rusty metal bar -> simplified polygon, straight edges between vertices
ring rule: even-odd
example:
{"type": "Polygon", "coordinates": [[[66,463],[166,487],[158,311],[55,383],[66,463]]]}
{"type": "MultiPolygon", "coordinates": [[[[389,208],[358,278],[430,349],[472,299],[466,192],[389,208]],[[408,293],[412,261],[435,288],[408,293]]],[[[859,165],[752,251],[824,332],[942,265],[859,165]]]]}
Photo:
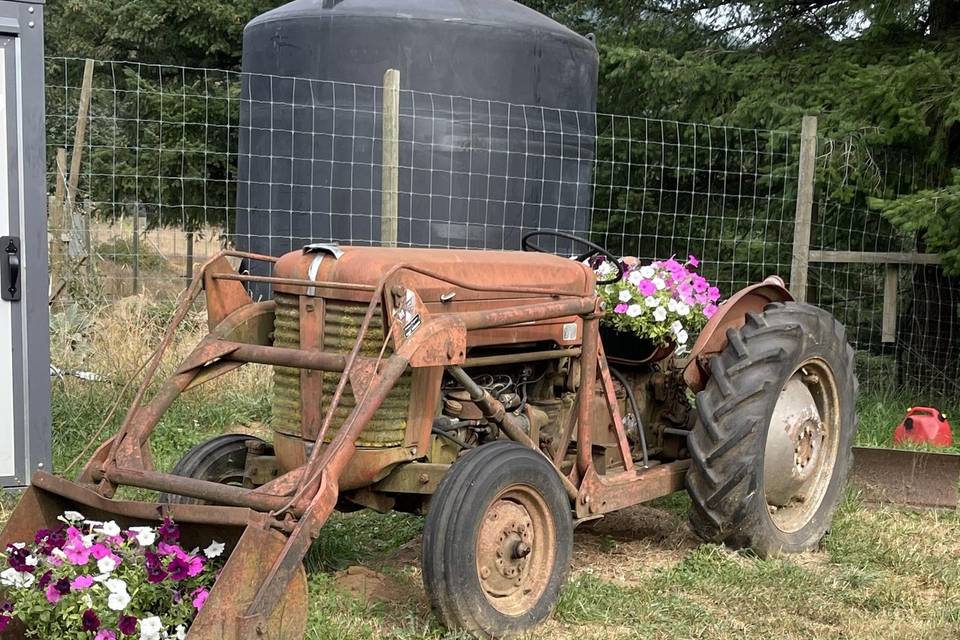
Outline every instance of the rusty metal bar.
{"type": "Polygon", "coordinates": [[[592,457],[591,411],[593,396],[595,392],[597,379],[597,367],[599,355],[599,338],[598,329],[599,319],[595,317],[590,317],[584,320],[581,363],[580,387],[578,391],[577,462],[577,467],[582,478],[593,464],[592,457]]]}
{"type": "Polygon", "coordinates": [[[335,289],[341,289],[373,292],[377,288],[373,285],[357,284],[326,281],[317,281],[306,279],[276,277],[272,276],[262,276],[243,274],[218,273],[211,277],[216,280],[225,280],[247,282],[256,282],[296,286],[335,289]]]}
{"type": "MultiPolygon", "coordinates": [[[[467,330],[485,329],[526,323],[569,316],[579,316],[593,312],[596,304],[595,298],[589,297],[581,297],[573,299],[526,305],[495,310],[473,311],[456,314],[459,320],[463,322],[467,330]]],[[[584,326],[584,343],[587,334],[585,321],[584,326]]],[[[585,346],[582,353],[586,354],[585,346]]]]}
{"type": "Polygon", "coordinates": [[[299,349],[237,343],[226,343],[237,348],[223,357],[227,360],[323,371],[344,371],[347,359],[345,355],[337,353],[317,351],[305,351],[299,349]]]}
{"type": "Polygon", "coordinates": [[[539,361],[559,359],[567,357],[578,357],[581,353],[581,348],[568,348],[566,349],[558,349],[547,351],[538,351],[466,358],[462,366],[465,367],[478,367],[532,362],[539,361]]]}
{"type": "MultiPolygon", "coordinates": [[[[88,507],[130,518],[146,520],[161,520],[161,514],[156,503],[112,500],[104,497],[90,488],[44,472],[36,472],[31,479],[32,486],[88,507]]],[[[204,523],[225,526],[243,526],[247,524],[252,514],[250,509],[234,506],[181,504],[168,506],[179,523],[204,523]]]]}
{"type": "MultiPolygon", "coordinates": [[[[117,467],[110,467],[102,474],[110,483],[136,487],[186,496],[225,505],[250,508],[259,511],[268,512],[281,506],[287,502],[286,497],[269,495],[262,493],[255,493],[251,490],[224,484],[140,469],[117,467]]],[[[94,474],[96,480],[99,474],[94,474]]]]}

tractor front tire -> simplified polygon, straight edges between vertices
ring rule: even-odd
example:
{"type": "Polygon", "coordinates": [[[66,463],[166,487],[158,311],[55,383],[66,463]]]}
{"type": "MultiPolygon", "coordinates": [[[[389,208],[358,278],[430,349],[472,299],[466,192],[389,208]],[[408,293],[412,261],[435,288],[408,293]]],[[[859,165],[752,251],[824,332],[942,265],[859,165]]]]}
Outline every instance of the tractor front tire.
{"type": "Polygon", "coordinates": [[[570,502],[555,468],[540,454],[516,442],[500,441],[474,448],[458,460],[445,475],[431,501],[424,528],[422,562],[424,584],[434,613],[447,628],[463,630],[479,637],[504,638],[523,633],[545,620],[551,614],[568,573],[572,554],[573,529],[570,502]]]}
{"type": "MultiPolygon", "coordinates": [[[[171,473],[174,475],[242,487],[248,449],[246,443],[251,440],[264,441],[253,436],[244,434],[225,434],[211,438],[193,447],[178,461],[171,473]]],[[[203,500],[175,494],[161,493],[159,499],[160,503],[173,504],[206,504],[203,500]]]]}
{"type": "Polygon", "coordinates": [[[857,389],[853,351],[846,339],[844,327],[827,312],[804,303],[770,303],[762,313],[748,313],[744,327],[727,330],[728,346],[710,361],[711,378],[696,398],[698,421],[687,442],[692,460],[685,482],[691,499],[690,526],[700,538],[735,548],[750,548],[763,557],[815,548],[829,528],[852,463],[852,448],[857,428],[856,405],[857,389]]]}

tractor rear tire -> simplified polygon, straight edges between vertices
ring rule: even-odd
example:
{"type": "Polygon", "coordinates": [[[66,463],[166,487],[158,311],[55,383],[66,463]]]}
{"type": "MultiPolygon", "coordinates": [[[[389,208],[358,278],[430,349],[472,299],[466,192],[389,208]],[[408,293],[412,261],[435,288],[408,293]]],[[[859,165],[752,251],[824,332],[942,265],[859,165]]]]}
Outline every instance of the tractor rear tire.
{"type": "Polygon", "coordinates": [[[804,303],[770,303],[761,314],[748,313],[744,327],[727,330],[728,346],[710,361],[711,378],[696,398],[698,421],[688,440],[691,462],[685,485],[693,503],[689,519],[692,530],[702,539],[736,548],[750,548],[762,557],[814,549],[828,530],[852,463],[852,449],[857,427],[856,404],[858,386],[854,371],[854,353],[846,339],[844,327],[825,311],[804,303]]]}
{"type": "MultiPolygon", "coordinates": [[[[247,455],[247,441],[261,439],[245,434],[225,434],[210,439],[191,448],[178,462],[171,473],[175,475],[242,487],[247,455]]],[[[206,504],[203,500],[174,494],[162,493],[159,498],[160,503],[173,504],[206,504]]]]}
{"type": "Polygon", "coordinates": [[[540,454],[516,442],[500,441],[474,448],[458,460],[445,475],[431,501],[424,528],[422,561],[423,579],[433,612],[447,628],[463,630],[479,637],[504,638],[523,633],[544,621],[551,614],[568,573],[572,554],[573,527],[570,502],[555,468],[540,454]]]}

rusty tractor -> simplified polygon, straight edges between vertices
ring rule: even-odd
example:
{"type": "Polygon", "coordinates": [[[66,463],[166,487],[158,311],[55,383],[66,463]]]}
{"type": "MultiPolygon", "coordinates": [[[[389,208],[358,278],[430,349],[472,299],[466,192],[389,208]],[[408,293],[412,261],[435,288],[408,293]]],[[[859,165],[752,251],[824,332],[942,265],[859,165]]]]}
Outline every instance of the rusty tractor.
{"type": "Polygon", "coordinates": [[[690,526],[703,538],[767,555],[811,549],[825,535],[851,463],[857,385],[843,327],[823,310],[795,302],[776,276],[741,290],[722,304],[682,363],[662,352],[639,354],[601,336],[595,273],[582,262],[593,256],[618,259],[591,242],[575,260],[540,251],[536,242],[554,231],[525,236],[523,252],[311,245],[278,258],[226,250],[204,264],[182,300],[118,433],[100,446],[74,481],[38,471],[2,534],[0,544],[25,538],[69,508],[128,526],[170,516],[182,525],[187,539],[227,538],[230,555],[207,603],[189,629],[189,639],[301,639],[306,631],[307,586],[302,560],[332,511],[360,508],[424,513],[422,576],[435,614],[444,625],[484,637],[514,636],[545,620],[553,608],[570,565],[574,525],[686,488],[691,498],[690,526]],[[273,365],[272,442],[238,434],[221,436],[192,449],[169,474],[152,466],[149,439],[163,413],[180,394],[248,363],[273,365]],[[164,350],[200,292],[204,292],[210,332],[162,385],[152,383],[164,350]],[[120,500],[115,493],[123,485],[161,492],[159,502],[120,500]],[[268,275],[252,275],[232,268],[237,259],[269,263],[268,275]],[[248,282],[270,284],[273,299],[255,302],[248,293],[248,282]]]}

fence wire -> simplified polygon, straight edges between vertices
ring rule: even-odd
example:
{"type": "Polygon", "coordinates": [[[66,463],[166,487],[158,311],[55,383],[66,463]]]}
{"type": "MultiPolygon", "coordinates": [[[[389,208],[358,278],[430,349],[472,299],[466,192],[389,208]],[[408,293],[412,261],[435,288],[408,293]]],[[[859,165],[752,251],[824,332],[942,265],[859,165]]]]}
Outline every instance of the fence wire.
{"type": "MultiPolygon", "coordinates": [[[[174,66],[95,61],[82,144],[76,147],[78,116],[84,106],[84,60],[49,57],[46,72],[52,280],[58,304],[112,300],[137,292],[160,296],[177,293],[196,265],[224,245],[278,255],[311,242],[379,244],[380,228],[383,88],[372,86],[174,66]],[[55,158],[61,148],[65,163],[60,169],[55,158]]],[[[703,274],[727,294],[772,274],[790,277],[800,144],[798,134],[557,109],[403,90],[400,94],[398,245],[487,249],[519,249],[522,235],[535,230],[563,231],[591,239],[618,255],[633,255],[645,260],[696,255],[703,274]]],[[[954,393],[957,368],[957,287],[937,266],[900,266],[896,327],[892,343],[883,334],[885,266],[815,263],[810,267],[808,300],[832,310],[845,324],[859,355],[861,378],[875,388],[918,386],[932,392],[954,393]]],[[[917,188],[929,176],[906,158],[864,161],[850,142],[820,141],[812,249],[855,251],[917,251],[919,239],[897,233],[869,203],[917,188]]],[[[540,244],[565,256],[577,251],[574,244],[560,240],[540,244]]]]}

